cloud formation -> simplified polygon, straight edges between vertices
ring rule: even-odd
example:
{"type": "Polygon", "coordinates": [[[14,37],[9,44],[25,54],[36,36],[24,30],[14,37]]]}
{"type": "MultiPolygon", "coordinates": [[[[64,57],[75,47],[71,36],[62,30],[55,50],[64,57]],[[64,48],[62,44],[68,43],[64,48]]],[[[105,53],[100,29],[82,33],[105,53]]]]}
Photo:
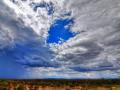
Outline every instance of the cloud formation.
{"type": "Polygon", "coordinates": [[[59,45],[58,49],[59,53],[58,52],[58,57],[60,57],[62,61],[67,61],[71,63],[76,66],[77,63],[78,65],[78,67],[83,67],[89,69],[101,70],[101,69],[105,70],[105,67],[107,71],[108,70],[112,68],[118,68],[119,70],[119,55],[120,57],[119,50],[120,52],[119,42],[120,38],[119,37],[120,34],[119,29],[119,4],[120,4],[119,0],[111,1],[113,0],[98,0],[100,1],[94,0],[81,0],[72,2],[72,0],[71,3],[69,6],[72,9],[73,15],[75,18],[75,23],[73,27],[72,26],[72,31],[81,33],[74,38],[73,38],[62,45],[59,45]]]}
{"type": "Polygon", "coordinates": [[[32,67],[28,73],[34,73],[36,72],[38,76],[34,75],[29,77],[43,77],[43,78],[55,76],[55,77],[72,78],[110,78],[115,78],[119,77],[120,61],[120,29],[119,31],[120,23],[120,1],[118,0],[73,0],[18,0],[2,0],[8,6],[2,5],[1,8],[4,8],[0,10],[1,14],[0,19],[0,24],[1,28],[0,35],[0,50],[5,50],[2,48],[9,48],[13,47],[12,53],[17,51],[16,57],[14,53],[15,58],[20,58],[16,60],[22,64],[26,64],[32,67]],[[48,35],[49,37],[48,31],[50,27],[56,19],[65,19],[67,18],[74,18],[74,25],[71,27],[71,31],[77,33],[77,35],[62,44],[47,44],[46,42],[48,35]],[[39,73],[45,72],[46,77],[39,73]],[[21,61],[22,53],[25,53],[21,61]],[[24,51],[18,47],[26,49],[24,51]],[[57,69],[56,66],[60,66],[57,69]],[[70,72],[71,76],[68,76],[70,72]],[[29,37],[32,36],[32,38],[29,37]],[[50,74],[53,73],[55,74],[50,74]]]}

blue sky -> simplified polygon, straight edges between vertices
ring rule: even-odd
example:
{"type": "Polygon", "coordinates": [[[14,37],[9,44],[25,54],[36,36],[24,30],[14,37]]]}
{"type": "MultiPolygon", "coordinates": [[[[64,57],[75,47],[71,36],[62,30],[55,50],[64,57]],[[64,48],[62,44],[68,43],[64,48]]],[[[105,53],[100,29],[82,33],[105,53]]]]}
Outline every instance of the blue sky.
{"type": "Polygon", "coordinates": [[[120,35],[119,31],[120,26],[119,21],[120,15],[118,11],[120,10],[118,3],[120,0],[99,0],[94,2],[94,0],[38,0],[32,0],[34,1],[28,0],[0,0],[0,60],[0,77],[5,78],[54,78],[52,77],[59,78],[70,78],[68,79],[75,78],[114,78],[119,77],[120,69],[120,48],[120,35]]]}
{"type": "Polygon", "coordinates": [[[63,19],[65,20],[59,19],[61,20],[56,20],[54,24],[52,25],[51,26],[48,32],[49,34],[47,41],[47,43],[58,43],[62,40],[61,39],[64,41],[65,41],[75,36],[75,33],[71,32],[70,29],[70,28],[74,23],[73,19],[63,19]],[[67,26],[67,28],[64,27],[67,26]]]}
{"type": "MultiPolygon", "coordinates": [[[[3,22],[6,26],[6,23],[8,28],[12,28],[14,29],[9,31],[12,32],[15,34],[16,34],[17,38],[16,37],[13,46],[9,46],[9,45],[2,49],[0,49],[0,62],[1,60],[0,67],[0,77],[5,78],[24,78],[24,74],[26,78],[27,74],[28,76],[27,72],[28,74],[27,68],[30,67],[32,68],[37,67],[51,67],[56,68],[58,67],[57,63],[53,62],[50,61],[51,58],[53,58],[52,53],[54,53],[47,48],[46,47],[42,47],[40,42],[36,41],[37,36],[36,35],[32,30],[31,28],[27,27],[21,27],[24,25],[18,22],[20,21],[14,21],[16,20],[12,17],[8,15],[6,18],[4,14],[4,16],[0,16],[0,22],[3,22]],[[32,36],[32,38],[28,37],[31,36],[32,36]],[[36,57],[33,57],[34,56],[36,57]]],[[[60,20],[55,20],[51,26],[50,27],[48,31],[49,35],[47,41],[48,45],[50,43],[57,43],[62,39],[65,41],[75,36],[75,34],[69,31],[71,27],[74,23],[73,19],[58,19],[60,20]],[[67,28],[64,27],[67,26],[67,28]]],[[[42,8],[46,8],[48,12],[48,15],[51,15],[53,11],[52,3],[48,4],[46,3],[42,3],[44,4],[37,4],[42,8]]],[[[0,32],[1,37],[0,38],[4,38],[5,35],[7,38],[7,32],[4,32],[4,28],[1,34],[0,32]]],[[[6,10],[6,8],[4,5],[2,8],[6,10]]],[[[9,42],[5,42],[5,44],[7,43],[9,42]]],[[[2,6],[2,3],[0,3],[1,5],[2,6]]],[[[58,77],[59,79],[59,76],[55,76],[58,77]]],[[[8,14],[6,13],[5,13],[6,15],[8,14]]],[[[4,47],[4,42],[3,45],[4,47]]],[[[37,8],[36,6],[35,8],[37,8]]],[[[2,13],[4,13],[3,11],[2,13]]]]}
{"type": "MultiPolygon", "coordinates": [[[[61,39],[64,41],[65,41],[75,36],[75,33],[71,32],[70,29],[71,27],[74,23],[74,19],[73,18],[69,19],[65,18],[67,19],[60,19],[54,20],[53,24],[51,25],[48,32],[49,36],[48,35],[47,43],[58,43],[62,40],[61,39]],[[64,27],[68,26],[67,27],[67,28],[64,27]]],[[[54,12],[54,6],[52,2],[46,3],[47,2],[44,2],[40,3],[32,3],[31,6],[33,7],[34,11],[37,11],[38,8],[45,8],[47,11],[48,15],[52,15],[54,12]]],[[[64,14],[64,16],[70,16],[71,15],[70,11],[69,13],[64,14]]]]}

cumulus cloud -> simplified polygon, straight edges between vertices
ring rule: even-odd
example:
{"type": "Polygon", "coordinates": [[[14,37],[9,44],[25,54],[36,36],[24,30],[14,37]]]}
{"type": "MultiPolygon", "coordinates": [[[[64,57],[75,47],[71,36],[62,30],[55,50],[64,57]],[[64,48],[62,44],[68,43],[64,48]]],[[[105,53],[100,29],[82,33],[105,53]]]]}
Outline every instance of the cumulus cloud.
{"type": "Polygon", "coordinates": [[[0,17],[0,62],[1,60],[0,67],[0,73],[1,71],[0,76],[2,78],[19,78],[23,72],[23,76],[27,68],[28,67],[58,67],[55,65],[57,65],[56,63],[51,61],[54,55],[54,51],[53,53],[45,44],[42,40],[41,37],[36,34],[31,27],[27,27],[24,23],[23,20],[18,17],[17,16],[14,10],[11,9],[7,6],[1,1],[0,2],[0,9],[1,7],[0,14],[1,12],[0,17]],[[3,71],[4,69],[4,73],[3,71]]]}
{"type": "Polygon", "coordinates": [[[37,68],[33,68],[33,72],[30,68],[31,72],[28,71],[28,73],[34,73],[34,69],[38,76],[34,75],[32,76],[39,77],[43,77],[41,73],[47,69],[49,71],[45,75],[49,77],[56,76],[67,78],[84,78],[84,76],[89,77],[97,78],[104,77],[108,78],[109,77],[118,77],[119,75],[120,54],[120,34],[119,30],[120,24],[120,1],[118,0],[73,0],[17,0],[2,0],[8,7],[0,10],[2,14],[0,17],[0,23],[1,27],[0,36],[0,49],[10,46],[10,47],[16,45],[16,43],[20,43],[17,47],[25,48],[27,52],[20,50],[14,47],[14,50],[17,50],[17,54],[16,58],[22,58],[21,57],[23,52],[26,55],[20,60],[18,59],[18,62],[22,62],[24,64],[29,63],[29,67],[37,67],[37,68]],[[46,40],[49,35],[48,32],[49,29],[56,19],[65,19],[74,18],[74,26],[73,24],[70,31],[77,33],[77,35],[62,44],[46,44],[46,40]],[[60,68],[53,68],[45,69],[39,67],[44,67],[48,65],[51,67],[55,64],[60,68]],[[70,77],[69,72],[72,72],[70,77]],[[30,38],[31,35],[34,38],[30,38]],[[65,71],[66,72],[62,72],[62,70],[65,71]],[[50,74],[54,72],[54,74],[50,74]],[[107,73],[106,75],[103,73],[107,73]],[[8,8],[8,10],[5,9],[8,8]]]}
{"type": "Polygon", "coordinates": [[[119,65],[119,58],[120,54],[119,53],[120,49],[119,44],[119,34],[120,36],[119,27],[119,13],[120,1],[118,0],[112,1],[114,0],[78,0],[75,1],[69,0],[68,5],[67,3],[66,8],[72,9],[71,10],[73,14],[72,15],[75,19],[75,23],[73,27],[72,26],[72,31],[75,32],[79,33],[77,36],[69,40],[62,45],[55,45],[53,49],[54,50],[58,53],[57,54],[56,58],[59,58],[61,63],[70,67],[72,66],[73,69],[81,71],[82,69],[85,70],[91,71],[92,70],[98,71],[101,70],[116,70],[120,68],[119,65]],[[76,69],[74,68],[75,66],[76,68],[76,69]]]}

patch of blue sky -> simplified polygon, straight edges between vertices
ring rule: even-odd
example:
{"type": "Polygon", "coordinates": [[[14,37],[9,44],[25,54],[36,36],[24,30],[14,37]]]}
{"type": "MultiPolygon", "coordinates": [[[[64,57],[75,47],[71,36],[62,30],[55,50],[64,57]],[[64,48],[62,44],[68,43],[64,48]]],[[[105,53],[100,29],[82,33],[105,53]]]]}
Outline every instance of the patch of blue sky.
{"type": "Polygon", "coordinates": [[[41,3],[33,3],[31,4],[33,8],[34,11],[37,11],[38,8],[45,8],[47,11],[49,16],[50,15],[54,13],[54,6],[52,2],[46,3],[47,2],[43,2],[41,3]]]}
{"type": "Polygon", "coordinates": [[[74,24],[74,20],[72,19],[58,19],[58,21],[57,19],[53,25],[51,25],[49,32],[48,30],[49,35],[47,41],[47,43],[59,43],[63,41],[63,42],[68,40],[76,35],[76,34],[70,31],[71,26],[74,24]]]}

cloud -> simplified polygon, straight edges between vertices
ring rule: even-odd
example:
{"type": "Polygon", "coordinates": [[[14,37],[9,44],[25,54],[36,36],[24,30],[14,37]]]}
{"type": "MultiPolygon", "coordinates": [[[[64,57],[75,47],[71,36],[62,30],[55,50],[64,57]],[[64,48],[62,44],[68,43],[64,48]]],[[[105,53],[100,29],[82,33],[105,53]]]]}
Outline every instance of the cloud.
{"type": "Polygon", "coordinates": [[[59,66],[55,63],[57,62],[53,62],[52,59],[54,55],[54,52],[49,49],[42,40],[31,27],[27,27],[22,20],[18,17],[17,17],[15,12],[7,6],[1,1],[0,2],[0,9],[1,7],[0,14],[1,12],[0,19],[0,62],[1,60],[0,67],[0,73],[1,71],[0,76],[2,78],[19,78],[23,76],[26,73],[27,67],[55,67],[59,66]],[[4,69],[4,73],[3,71],[4,69]]]}
{"type": "Polygon", "coordinates": [[[119,34],[120,36],[119,27],[119,5],[120,1],[118,0],[113,1],[111,0],[98,0],[100,1],[94,0],[90,0],[92,1],[86,0],[77,0],[75,1],[69,0],[68,3],[65,8],[67,8],[71,9],[72,13],[72,15],[75,19],[75,23],[73,27],[72,26],[72,31],[75,32],[79,33],[77,36],[69,40],[62,45],[55,45],[51,47],[55,47],[52,49],[55,50],[57,54],[56,58],[58,58],[60,63],[69,67],[78,67],[80,72],[81,70],[81,69],[90,71],[94,70],[92,71],[110,70],[114,72],[116,70],[120,68],[119,65],[120,54],[119,53],[120,49],[119,44],[120,46],[119,39],[120,41],[119,34]]]}
{"type": "Polygon", "coordinates": [[[26,64],[27,61],[30,67],[37,67],[33,69],[35,69],[38,76],[36,76],[34,71],[28,71],[28,73],[33,73],[33,77],[45,77],[38,72],[41,72],[49,67],[43,68],[47,65],[51,67],[55,65],[53,64],[59,65],[59,68],[48,69],[48,72],[44,74],[49,77],[56,76],[67,78],[91,78],[89,77],[98,78],[112,78],[119,77],[120,61],[120,34],[119,30],[120,24],[120,18],[119,14],[120,8],[120,1],[118,0],[73,0],[45,0],[44,2],[48,4],[51,3],[54,10],[53,14],[48,14],[48,9],[44,8],[37,7],[36,11],[34,11],[34,7],[30,5],[38,3],[37,5],[43,3],[43,0],[26,0],[28,1],[16,0],[13,4],[12,0],[3,0],[7,6],[8,10],[1,9],[0,11],[3,15],[0,16],[0,23],[1,27],[0,36],[0,49],[10,46],[10,47],[16,45],[16,43],[19,43],[17,47],[14,47],[13,51],[17,50],[17,58],[22,58],[22,53],[25,53],[25,57],[20,60],[18,59],[18,62],[22,62],[22,64],[26,64]],[[50,27],[56,19],[65,19],[67,18],[74,18],[74,24],[71,28],[71,32],[79,33],[75,37],[70,39],[62,44],[46,44],[45,42],[48,36],[48,31],[50,27]],[[18,49],[18,47],[24,48],[30,52],[26,52],[18,49]],[[65,67],[61,70],[56,70],[62,68],[60,67],[65,67]],[[18,21],[25,22],[22,24],[18,21]],[[63,69],[66,72],[62,72],[63,69]],[[71,76],[68,76],[70,72],[71,76]],[[13,17],[13,12],[15,13],[13,17]],[[11,14],[8,13],[11,12],[11,14]]]}

